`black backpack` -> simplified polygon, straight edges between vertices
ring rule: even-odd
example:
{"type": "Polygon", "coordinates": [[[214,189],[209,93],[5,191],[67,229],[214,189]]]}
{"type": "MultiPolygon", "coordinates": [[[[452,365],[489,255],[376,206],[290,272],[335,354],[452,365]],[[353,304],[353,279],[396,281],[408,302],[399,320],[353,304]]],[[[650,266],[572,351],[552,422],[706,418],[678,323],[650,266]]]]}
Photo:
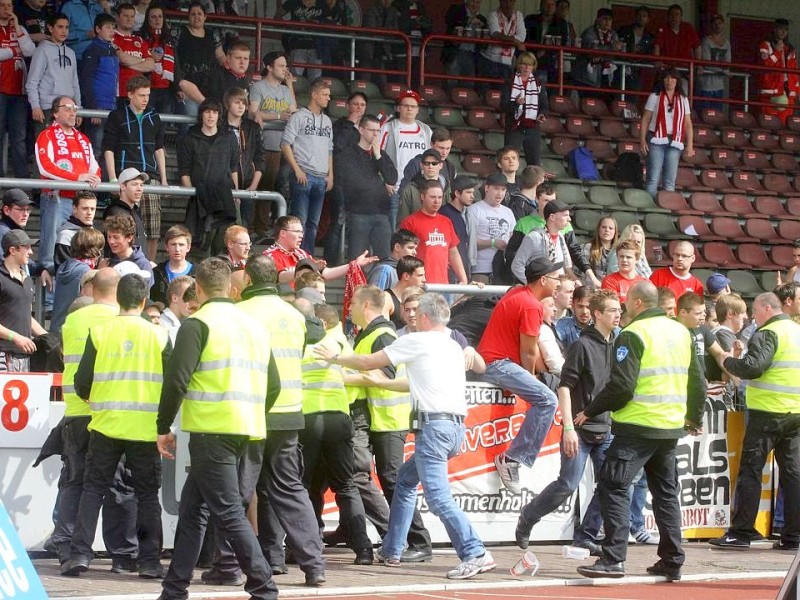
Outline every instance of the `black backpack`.
{"type": "Polygon", "coordinates": [[[639,154],[632,152],[624,152],[618,157],[614,163],[610,174],[612,179],[619,183],[626,183],[635,188],[644,189],[643,165],[639,154]]]}

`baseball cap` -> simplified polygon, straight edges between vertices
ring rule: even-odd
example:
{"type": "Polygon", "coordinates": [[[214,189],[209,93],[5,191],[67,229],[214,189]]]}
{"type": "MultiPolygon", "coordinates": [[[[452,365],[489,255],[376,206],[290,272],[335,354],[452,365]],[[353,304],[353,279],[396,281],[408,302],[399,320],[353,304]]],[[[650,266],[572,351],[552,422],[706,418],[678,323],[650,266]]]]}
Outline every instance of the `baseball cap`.
{"type": "Polygon", "coordinates": [[[320,274],[320,271],[316,261],[311,258],[302,258],[295,266],[295,277],[302,269],[309,269],[316,273],[320,274]]]}
{"type": "Polygon", "coordinates": [[[140,268],[132,261],[123,261],[113,266],[113,268],[122,277],[129,275],[137,275],[143,278],[148,282],[151,280],[151,274],[147,271],[140,268]]]}
{"type": "Polygon", "coordinates": [[[601,8],[597,10],[596,18],[607,17],[612,17],[613,19],[613,13],[611,9],[607,8],[601,8]]]}
{"type": "Polygon", "coordinates": [[[143,173],[132,167],[130,167],[125,169],[119,174],[118,179],[118,183],[125,183],[132,180],[136,179],[140,179],[145,183],[149,181],[149,176],[145,173],[143,173]]]}
{"type": "Polygon", "coordinates": [[[31,239],[25,231],[20,229],[14,229],[6,233],[2,240],[2,249],[4,254],[7,254],[11,247],[15,247],[33,245],[37,244],[40,240],[31,239]]]}
{"type": "Polygon", "coordinates": [[[6,191],[3,195],[2,202],[4,206],[29,206],[33,202],[26,193],[20,189],[16,188],[13,188],[6,191]]]}
{"type": "Polygon", "coordinates": [[[441,162],[441,154],[436,150],[432,148],[429,148],[422,153],[421,157],[421,161],[423,161],[427,158],[433,158],[437,161],[441,162]]]}
{"type": "Polygon", "coordinates": [[[508,183],[506,176],[501,173],[493,173],[486,178],[485,185],[491,185],[507,187],[508,183]]]}
{"type": "Polygon", "coordinates": [[[403,99],[410,98],[414,99],[418,104],[422,104],[422,98],[415,90],[407,89],[397,96],[396,100],[396,104],[400,104],[403,99]]]}
{"type": "Polygon", "coordinates": [[[464,175],[458,175],[452,182],[451,186],[453,191],[462,191],[473,188],[477,187],[477,179],[464,175]]]}
{"type": "Polygon", "coordinates": [[[526,281],[530,282],[557,271],[563,267],[564,263],[561,261],[554,263],[544,256],[539,256],[532,259],[525,265],[525,273],[526,281]]]}
{"type": "Polygon", "coordinates": [[[706,281],[706,287],[709,293],[714,294],[720,293],[722,291],[731,283],[731,280],[721,273],[714,273],[708,277],[706,281]]]}
{"type": "Polygon", "coordinates": [[[545,220],[549,219],[550,216],[556,213],[567,211],[571,210],[571,206],[567,205],[560,201],[556,199],[547,203],[545,207],[543,212],[545,220]]]}

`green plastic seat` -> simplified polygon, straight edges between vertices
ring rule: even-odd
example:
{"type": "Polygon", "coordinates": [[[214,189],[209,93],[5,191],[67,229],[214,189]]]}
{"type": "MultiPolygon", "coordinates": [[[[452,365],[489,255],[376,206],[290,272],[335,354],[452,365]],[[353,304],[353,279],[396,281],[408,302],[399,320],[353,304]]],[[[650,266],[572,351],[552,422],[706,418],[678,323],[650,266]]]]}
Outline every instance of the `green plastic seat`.
{"type": "Polygon", "coordinates": [[[750,271],[738,270],[730,270],[725,274],[731,281],[730,288],[745,296],[752,297],[762,293],[762,288],[754,276],[750,271]]]}
{"type": "Polygon", "coordinates": [[[574,228],[578,231],[586,233],[594,232],[598,222],[602,216],[601,212],[595,210],[585,209],[577,209],[574,213],[572,223],[574,228]]]}
{"type": "Polygon", "coordinates": [[[766,271],[761,274],[761,285],[762,289],[766,291],[770,291],[774,289],[778,284],[777,277],[777,273],[774,271],[766,271]]]}
{"type": "Polygon", "coordinates": [[[349,95],[346,87],[342,80],[335,77],[326,77],[322,78],[327,81],[330,85],[331,97],[346,97],[349,95]]]}
{"type": "Polygon", "coordinates": [[[368,99],[377,99],[382,97],[381,92],[377,85],[370,81],[360,79],[356,79],[348,82],[347,86],[350,93],[360,92],[365,94],[368,99]]]}
{"type": "Polygon", "coordinates": [[[650,194],[644,190],[633,188],[624,189],[623,198],[624,203],[630,207],[642,210],[656,209],[658,208],[650,194]]]}
{"type": "Polygon", "coordinates": [[[462,128],[466,127],[460,108],[446,107],[436,107],[434,110],[434,121],[439,125],[450,128],[457,127],[462,128]]]}
{"type": "Polygon", "coordinates": [[[592,204],[604,207],[622,207],[622,203],[618,192],[615,187],[598,186],[594,186],[589,189],[589,199],[592,204]]]}
{"type": "Polygon", "coordinates": [[[347,99],[340,98],[333,100],[331,100],[327,108],[327,113],[332,120],[336,120],[348,116],[349,112],[346,100],[347,99]]]}
{"type": "Polygon", "coordinates": [[[570,205],[583,205],[587,204],[585,194],[581,186],[577,184],[563,183],[555,184],[556,195],[557,199],[563,203],[570,205]]]}
{"type": "Polygon", "coordinates": [[[660,238],[670,239],[685,238],[685,236],[678,231],[674,218],[671,214],[655,213],[649,213],[645,215],[644,226],[648,236],[652,236],[660,238]]]}
{"type": "Polygon", "coordinates": [[[483,145],[489,150],[496,152],[505,146],[505,137],[503,133],[499,132],[492,132],[488,131],[483,133],[483,145]]]}
{"type": "Polygon", "coordinates": [[[618,226],[618,230],[621,231],[629,225],[636,224],[640,225],[640,222],[638,218],[635,213],[631,212],[614,211],[612,215],[617,222],[618,226]]]}
{"type": "Polygon", "coordinates": [[[293,84],[293,89],[296,97],[300,95],[307,95],[310,90],[310,81],[305,76],[299,75],[301,76],[295,76],[295,80],[293,84]]]}

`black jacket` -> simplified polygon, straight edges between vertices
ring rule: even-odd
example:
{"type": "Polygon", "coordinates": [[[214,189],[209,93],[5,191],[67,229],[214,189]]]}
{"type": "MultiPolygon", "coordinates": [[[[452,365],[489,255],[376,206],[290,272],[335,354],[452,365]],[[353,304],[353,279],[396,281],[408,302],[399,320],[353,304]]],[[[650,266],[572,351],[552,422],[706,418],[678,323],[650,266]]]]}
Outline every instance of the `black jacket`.
{"type": "MultiPolygon", "coordinates": [[[[771,367],[775,353],[778,348],[778,337],[772,330],[766,330],[763,325],[754,332],[747,345],[747,354],[741,358],[737,359],[732,357],[727,358],[724,362],[725,369],[733,375],[742,379],[755,379],[760,377],[771,367]]],[[[764,325],[781,320],[790,319],[786,314],[780,314],[771,318],[764,325]]]]}
{"type": "MultiPolygon", "coordinates": [[[[155,302],[161,302],[168,307],[171,299],[167,296],[167,291],[170,283],[166,271],[166,267],[168,260],[157,265],[153,270],[154,284],[150,291],[150,298],[155,302]]],[[[195,270],[195,266],[193,263],[187,275],[193,277],[195,270]]]]}
{"type": "Polygon", "coordinates": [[[191,127],[187,133],[178,140],[177,151],[178,172],[180,176],[189,176],[193,186],[197,186],[199,182],[219,182],[233,184],[231,174],[238,171],[239,163],[239,148],[235,135],[222,125],[214,136],[203,135],[199,124],[191,127]]]}
{"type": "Polygon", "coordinates": [[[372,215],[389,213],[389,194],[384,184],[394,185],[397,181],[397,170],[391,159],[385,152],[381,151],[381,159],[375,159],[372,151],[367,152],[357,145],[346,145],[334,154],[334,171],[336,175],[337,185],[343,192],[347,211],[351,213],[372,215]]]}
{"type": "MultiPolygon", "coordinates": [[[[637,383],[644,347],[640,338],[624,328],[615,342],[615,356],[621,347],[628,349],[623,360],[614,360],[611,370],[611,375],[608,383],[584,411],[587,417],[595,417],[606,411],[620,410],[632,399],[637,383]]],[[[688,376],[686,419],[696,424],[701,424],[706,395],[706,383],[702,365],[696,353],[694,344],[690,342],[692,358],[688,376]]],[[[625,423],[613,422],[612,430],[615,434],[631,437],[645,437],[653,439],[678,439],[685,434],[684,427],[666,430],[625,423]]],[[[665,312],[657,307],[645,310],[635,318],[634,322],[660,316],[665,316],[665,312]]]]}
{"type": "MultiPolygon", "coordinates": [[[[239,135],[236,139],[239,147],[238,177],[240,189],[246,189],[251,183],[256,171],[264,173],[266,169],[264,151],[261,142],[261,129],[254,121],[244,118],[239,127],[239,135]]],[[[236,127],[228,125],[231,132],[236,136],[236,127]]]]}
{"type": "MultiPolygon", "coordinates": [[[[500,109],[505,116],[504,122],[505,124],[505,131],[509,132],[517,128],[517,123],[515,119],[515,114],[517,107],[516,102],[511,100],[511,92],[513,87],[515,75],[512,75],[506,82],[501,91],[501,98],[500,109]]],[[[538,97],[538,115],[547,115],[549,108],[548,94],[543,82],[537,77],[540,90],[538,97]]]]}
{"type": "MultiPolygon", "coordinates": [[[[136,228],[136,234],[132,244],[134,246],[144,247],[147,238],[144,230],[144,226],[142,221],[140,209],[138,205],[131,207],[118,198],[113,198],[106,208],[103,217],[104,220],[111,216],[128,216],[133,218],[136,228]]],[[[107,243],[105,252],[106,256],[110,256],[110,249],[107,243]]]]}
{"type": "MultiPolygon", "coordinates": [[[[582,332],[578,340],[568,347],[562,369],[560,386],[570,389],[572,414],[576,415],[587,407],[608,382],[610,376],[614,353],[613,335],[608,342],[594,326],[588,326],[582,332]]],[[[610,431],[610,415],[604,412],[587,421],[581,428],[594,433],[606,433],[610,431]]]]}
{"type": "Polygon", "coordinates": [[[164,148],[164,127],[157,112],[150,108],[146,108],[140,120],[127,104],[123,109],[111,111],[105,123],[102,147],[103,152],[110,151],[114,153],[114,159],[117,175],[126,168],[133,167],[160,181],[160,176],[155,155],[156,151],[164,148]]]}

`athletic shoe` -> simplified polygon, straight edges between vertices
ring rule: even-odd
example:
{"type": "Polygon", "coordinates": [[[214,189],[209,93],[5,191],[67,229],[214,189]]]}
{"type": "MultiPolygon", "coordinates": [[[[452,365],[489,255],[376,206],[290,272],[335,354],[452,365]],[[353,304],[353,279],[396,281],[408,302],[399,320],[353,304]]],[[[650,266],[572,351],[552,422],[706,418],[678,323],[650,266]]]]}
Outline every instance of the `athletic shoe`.
{"type": "Polygon", "coordinates": [[[515,537],[518,547],[522,549],[527,549],[529,545],[529,539],[533,525],[527,521],[520,515],[515,531],[515,537]]]}
{"type": "Polygon", "coordinates": [[[743,550],[750,548],[750,540],[739,538],[733,534],[727,532],[724,536],[709,540],[710,544],[716,547],[727,549],[743,550]]]}
{"type": "Polygon", "coordinates": [[[591,578],[619,578],[624,577],[625,573],[624,566],[624,562],[616,562],[603,557],[597,560],[593,565],[581,566],[577,568],[578,573],[591,578]]]}
{"type": "Polygon", "coordinates": [[[634,543],[642,544],[647,545],[659,545],[659,537],[652,535],[648,530],[642,529],[635,533],[633,536],[634,543]]]}
{"type": "Polygon", "coordinates": [[[778,550],[793,551],[797,551],[800,547],[800,543],[796,542],[792,543],[793,542],[785,542],[782,540],[777,540],[772,546],[772,548],[778,550]]]}
{"type": "Polygon", "coordinates": [[[490,571],[496,568],[496,564],[490,552],[487,549],[482,556],[472,558],[462,562],[454,569],[447,572],[446,577],[449,579],[467,579],[481,573],[490,571]]]}
{"type": "Polygon", "coordinates": [[[375,555],[376,559],[380,562],[383,562],[384,565],[388,567],[401,567],[401,557],[391,557],[384,555],[382,546],[376,550],[375,555]]]}
{"type": "Polygon", "coordinates": [[[228,573],[222,572],[214,568],[209,570],[203,571],[201,575],[201,582],[207,585],[224,586],[232,586],[236,587],[244,585],[244,578],[242,573],[228,573]]]}
{"type": "Polygon", "coordinates": [[[505,453],[495,455],[494,462],[499,477],[504,487],[514,494],[520,494],[521,490],[519,478],[519,463],[506,457],[505,453]]]}
{"type": "Polygon", "coordinates": [[[665,564],[663,560],[660,560],[652,566],[647,568],[646,571],[649,575],[661,576],[665,577],[668,582],[677,581],[681,579],[681,566],[673,566],[665,564]]]}

